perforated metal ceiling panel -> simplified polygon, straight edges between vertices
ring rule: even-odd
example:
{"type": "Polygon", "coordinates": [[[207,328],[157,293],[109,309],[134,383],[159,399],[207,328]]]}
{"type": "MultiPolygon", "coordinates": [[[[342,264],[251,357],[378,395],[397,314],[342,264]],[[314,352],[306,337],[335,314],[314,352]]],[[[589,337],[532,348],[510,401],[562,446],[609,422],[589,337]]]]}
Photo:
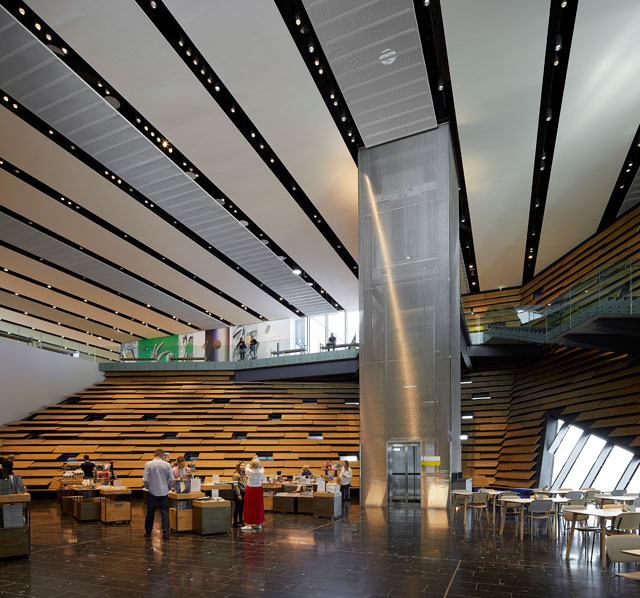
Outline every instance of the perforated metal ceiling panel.
{"type": "Polygon", "coordinates": [[[221,251],[304,313],[310,315],[331,312],[332,306],[312,289],[255,236],[242,226],[213,198],[208,194],[79,77],[2,8],[0,16],[0,86],[33,112],[147,197],[221,251]]]}
{"type": "Polygon", "coordinates": [[[355,3],[342,0],[302,0],[305,8],[364,142],[369,147],[434,128],[437,124],[412,0],[381,0],[355,3]]]}
{"type": "Polygon", "coordinates": [[[201,329],[207,329],[221,326],[220,322],[195,309],[136,279],[123,272],[108,265],[35,229],[4,213],[0,213],[0,239],[23,250],[52,262],[90,280],[97,281],[114,290],[144,303],[153,305],[158,309],[184,320],[201,329]]]}

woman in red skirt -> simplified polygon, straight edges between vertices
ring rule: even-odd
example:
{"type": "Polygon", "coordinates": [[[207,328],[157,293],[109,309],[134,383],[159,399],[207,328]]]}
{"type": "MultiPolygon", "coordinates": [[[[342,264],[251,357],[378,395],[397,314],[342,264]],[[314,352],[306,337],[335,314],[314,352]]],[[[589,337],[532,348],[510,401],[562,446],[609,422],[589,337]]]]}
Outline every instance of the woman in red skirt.
{"type": "Polygon", "coordinates": [[[247,530],[255,529],[261,532],[262,528],[262,524],[265,520],[264,513],[262,482],[264,474],[264,469],[261,465],[260,461],[256,455],[249,464],[245,471],[247,475],[247,486],[245,492],[243,517],[245,525],[242,529],[247,530]]]}

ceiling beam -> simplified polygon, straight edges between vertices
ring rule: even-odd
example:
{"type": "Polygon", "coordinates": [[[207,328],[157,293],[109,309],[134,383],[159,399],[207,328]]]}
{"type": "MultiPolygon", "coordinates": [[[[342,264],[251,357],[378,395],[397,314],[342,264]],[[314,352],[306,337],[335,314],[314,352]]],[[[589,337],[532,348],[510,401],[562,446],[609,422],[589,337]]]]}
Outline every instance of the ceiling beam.
{"type": "Polygon", "coordinates": [[[538,123],[538,131],[534,159],[531,196],[523,270],[522,284],[529,282],[534,276],[548,190],[568,66],[570,51],[578,5],[577,0],[550,0],[549,20],[538,123]]]}
{"type": "Polygon", "coordinates": [[[327,221],[277,155],[219,76],[167,7],[161,0],[150,2],[146,0],[135,0],[139,6],[211,97],[220,107],[271,172],[280,182],[289,195],[298,205],[355,277],[358,278],[358,264],[330,226],[327,221]]]}

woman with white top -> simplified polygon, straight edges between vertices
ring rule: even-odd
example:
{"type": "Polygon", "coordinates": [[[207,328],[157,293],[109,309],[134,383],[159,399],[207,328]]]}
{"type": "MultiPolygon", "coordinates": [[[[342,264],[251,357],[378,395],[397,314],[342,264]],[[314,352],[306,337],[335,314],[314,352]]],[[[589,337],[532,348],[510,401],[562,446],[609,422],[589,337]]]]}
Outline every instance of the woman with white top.
{"type": "Polygon", "coordinates": [[[340,479],[342,496],[343,502],[350,502],[350,487],[352,476],[352,471],[348,461],[343,462],[343,467],[339,475],[340,479]]]}
{"type": "Polygon", "coordinates": [[[255,529],[262,530],[262,524],[265,520],[264,513],[262,482],[264,474],[264,469],[261,465],[259,458],[255,456],[246,468],[247,482],[244,499],[244,508],[243,517],[245,525],[242,529],[247,530],[255,529]]]}

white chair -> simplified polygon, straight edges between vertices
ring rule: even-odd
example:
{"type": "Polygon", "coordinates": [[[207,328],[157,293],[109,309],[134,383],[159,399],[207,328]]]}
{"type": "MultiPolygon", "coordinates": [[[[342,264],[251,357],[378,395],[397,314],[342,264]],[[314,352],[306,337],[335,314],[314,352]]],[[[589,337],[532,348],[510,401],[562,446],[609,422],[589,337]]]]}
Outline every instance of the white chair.
{"type": "Polygon", "coordinates": [[[572,499],[580,499],[584,498],[584,495],[582,491],[571,491],[566,494],[566,498],[571,500],[572,499]]]}
{"type": "Polygon", "coordinates": [[[480,523],[481,521],[481,513],[483,509],[486,514],[488,524],[489,523],[488,502],[488,496],[489,496],[487,492],[476,492],[471,495],[471,499],[467,506],[474,512],[480,512],[480,523]]]}
{"type": "Polygon", "coordinates": [[[620,563],[640,562],[640,557],[623,553],[624,550],[640,549],[640,537],[632,535],[622,535],[620,536],[611,536],[606,539],[606,551],[611,563],[607,584],[606,596],[608,596],[610,583],[612,577],[617,576],[631,580],[640,581],[640,571],[629,573],[621,573],[613,574],[614,563],[618,563],[618,569],[620,563]]]}
{"type": "Polygon", "coordinates": [[[544,499],[540,500],[536,499],[530,503],[528,517],[530,521],[530,537],[533,537],[534,527],[534,522],[537,520],[546,520],[547,526],[548,537],[552,538],[552,526],[551,519],[553,512],[553,502],[548,499],[544,499]]]}

